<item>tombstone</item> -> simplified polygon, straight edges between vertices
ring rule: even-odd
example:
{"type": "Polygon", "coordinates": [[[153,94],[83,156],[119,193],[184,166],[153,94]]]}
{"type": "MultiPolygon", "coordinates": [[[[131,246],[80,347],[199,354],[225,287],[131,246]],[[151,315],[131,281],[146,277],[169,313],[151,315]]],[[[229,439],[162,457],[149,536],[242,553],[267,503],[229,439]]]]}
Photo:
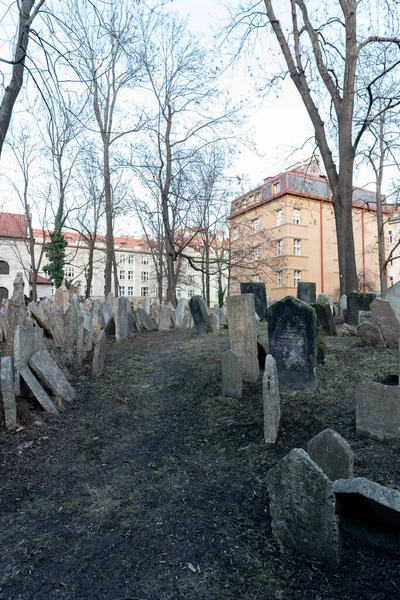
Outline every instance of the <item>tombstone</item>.
{"type": "Polygon", "coordinates": [[[100,317],[102,312],[100,304],[98,302],[94,302],[92,308],[92,339],[95,339],[98,335],[102,329],[101,325],[101,321],[100,317]]]}
{"type": "Polygon", "coordinates": [[[158,330],[154,322],[143,308],[139,307],[138,307],[136,311],[136,315],[138,319],[139,319],[145,330],[150,331],[154,331],[158,330]]]}
{"type": "Polygon", "coordinates": [[[26,321],[26,307],[24,293],[24,282],[22,273],[17,273],[16,277],[13,284],[13,294],[8,302],[7,315],[7,339],[6,354],[11,356],[13,355],[14,335],[16,327],[25,325],[26,321]]]}
{"type": "Polygon", "coordinates": [[[241,290],[241,294],[245,294],[252,293],[254,296],[255,310],[261,321],[266,321],[268,309],[267,308],[267,301],[266,288],[265,283],[259,282],[252,282],[248,283],[240,283],[241,290]]]}
{"type": "Polygon", "coordinates": [[[327,294],[322,293],[318,295],[316,303],[319,304],[329,304],[330,309],[333,315],[333,300],[332,296],[327,294]]]}
{"type": "Polygon", "coordinates": [[[184,316],[181,329],[189,329],[194,327],[194,325],[191,313],[189,309],[185,309],[184,316]]]}
{"type": "Polygon", "coordinates": [[[0,335],[1,341],[7,341],[7,316],[6,312],[2,309],[1,311],[0,309],[0,335]]]}
{"type": "Polygon", "coordinates": [[[1,390],[3,402],[3,407],[5,424],[5,428],[12,431],[16,429],[17,423],[17,417],[16,402],[14,386],[14,375],[12,363],[12,357],[6,356],[1,358],[0,372],[1,384],[1,390]]]}
{"type": "Polygon", "coordinates": [[[115,323],[115,319],[113,314],[107,323],[104,328],[104,331],[106,335],[115,335],[116,330],[115,323]]]}
{"type": "Polygon", "coordinates": [[[160,317],[161,307],[158,303],[154,302],[150,305],[150,310],[149,314],[150,316],[153,320],[158,328],[159,328],[160,322],[160,317]]]}
{"type": "Polygon", "coordinates": [[[92,311],[82,310],[84,322],[83,348],[85,352],[90,352],[92,349],[92,341],[93,337],[92,328],[92,311]]]}
{"type": "Polygon", "coordinates": [[[356,431],[357,435],[366,435],[381,441],[388,440],[396,440],[400,439],[400,387],[381,384],[377,382],[367,380],[360,383],[356,389],[356,431]]]}
{"type": "Polygon", "coordinates": [[[223,305],[219,310],[220,312],[219,317],[220,327],[228,328],[228,323],[227,310],[226,305],[223,305]]]}
{"type": "Polygon", "coordinates": [[[31,371],[27,365],[21,367],[19,371],[20,375],[39,403],[45,411],[58,416],[59,413],[57,408],[38,381],[31,371]]]}
{"type": "Polygon", "coordinates": [[[59,367],[45,348],[34,353],[29,360],[29,365],[38,378],[40,380],[45,384],[46,388],[50,389],[53,394],[68,402],[71,402],[75,399],[76,395],[74,390],[59,367]]]}
{"type": "Polygon", "coordinates": [[[390,302],[399,319],[400,319],[400,282],[397,282],[392,286],[382,293],[382,298],[390,302]]]}
{"type": "Polygon", "coordinates": [[[189,302],[189,306],[195,329],[197,334],[201,335],[205,335],[210,332],[212,332],[212,328],[209,316],[207,312],[205,304],[203,299],[200,295],[196,295],[191,298],[189,302]]]}
{"type": "Polygon", "coordinates": [[[221,355],[222,369],[222,395],[237,399],[242,398],[243,383],[242,374],[243,367],[242,366],[242,357],[236,352],[232,350],[228,350],[221,355]]]}
{"type": "Polygon", "coordinates": [[[128,327],[127,308],[128,302],[126,298],[122,296],[115,299],[115,312],[114,316],[115,322],[115,331],[116,341],[120,342],[128,338],[128,327]]]}
{"type": "Polygon", "coordinates": [[[14,362],[15,384],[15,392],[17,396],[20,394],[20,383],[19,370],[21,366],[27,365],[32,355],[37,351],[44,348],[44,343],[43,330],[39,328],[34,328],[27,326],[19,326],[15,329],[14,342],[14,362]]]}
{"type": "Polygon", "coordinates": [[[380,329],[387,346],[391,348],[398,348],[398,346],[400,335],[400,321],[392,306],[388,301],[381,298],[375,298],[375,299],[370,306],[371,311],[380,329]]]}
{"type": "Polygon", "coordinates": [[[357,333],[361,340],[364,344],[372,346],[376,348],[385,348],[386,344],[379,326],[373,324],[369,322],[364,322],[357,327],[357,333]]]}
{"type": "Polygon", "coordinates": [[[310,306],[316,311],[317,319],[317,326],[321,327],[325,335],[330,336],[336,336],[336,328],[333,319],[333,314],[331,308],[329,304],[320,302],[321,303],[310,303],[310,306]]]}
{"type": "Polygon", "coordinates": [[[105,332],[101,331],[95,339],[94,351],[93,356],[92,369],[91,374],[93,378],[95,378],[101,375],[103,371],[105,358],[105,347],[106,339],[105,332]]]}
{"type": "Polygon", "coordinates": [[[325,334],[321,326],[318,326],[316,335],[317,337],[317,364],[320,365],[325,363],[326,344],[325,335],[325,334]]]}
{"type": "Polygon", "coordinates": [[[263,403],[264,425],[264,441],[267,443],[275,443],[278,435],[280,419],[280,400],[278,380],[278,376],[275,359],[270,354],[266,356],[264,373],[263,378],[263,403]]]}
{"type": "Polygon", "coordinates": [[[133,337],[136,331],[136,320],[135,316],[133,312],[129,312],[127,316],[128,337],[133,337]]]}
{"type": "Polygon", "coordinates": [[[106,297],[105,299],[105,303],[109,305],[112,313],[116,312],[115,311],[115,297],[113,293],[111,292],[109,292],[106,297]]]}
{"type": "Polygon", "coordinates": [[[177,328],[181,328],[183,323],[184,315],[185,313],[186,301],[184,298],[180,298],[178,301],[176,310],[175,315],[175,324],[177,328]]]}
{"type": "Polygon", "coordinates": [[[347,295],[347,306],[346,323],[353,326],[357,327],[358,323],[358,314],[360,310],[366,311],[370,310],[370,305],[376,297],[376,293],[370,293],[352,292],[347,295]]]}
{"type": "Polygon", "coordinates": [[[297,298],[302,301],[306,303],[316,303],[316,283],[312,282],[299,282],[297,286],[297,298]]]}
{"type": "Polygon", "coordinates": [[[333,491],[333,484],[319,466],[315,464],[304,450],[295,448],[267,473],[267,478],[270,500],[270,507],[272,531],[283,551],[288,548],[294,549],[309,556],[314,559],[336,565],[339,560],[339,535],[338,524],[335,512],[335,497],[333,491]]]}
{"type": "Polygon", "coordinates": [[[328,428],[318,434],[309,441],[307,447],[307,451],[310,457],[324,472],[332,481],[339,479],[353,477],[354,459],[354,454],[348,442],[333,429],[328,428]]]}
{"type": "Polygon", "coordinates": [[[70,297],[69,296],[69,292],[65,284],[65,282],[63,279],[62,285],[56,289],[54,299],[54,304],[60,308],[64,314],[68,310],[70,297]]]}
{"type": "Polygon", "coordinates": [[[339,301],[339,309],[342,313],[345,316],[347,312],[347,295],[343,294],[345,295],[340,296],[339,301]]]}
{"type": "Polygon", "coordinates": [[[159,331],[165,331],[171,329],[174,325],[174,319],[173,315],[174,311],[173,307],[171,303],[166,304],[164,301],[161,305],[159,313],[159,323],[158,327],[159,331]]]}
{"type": "Polygon", "coordinates": [[[317,319],[315,311],[306,304],[298,299],[288,296],[271,307],[269,312],[268,327],[268,334],[270,350],[276,361],[280,387],[284,389],[306,392],[315,392],[317,385],[317,319]]]}
{"type": "Polygon", "coordinates": [[[102,308],[101,306],[103,322],[104,322],[103,328],[105,328],[112,317],[113,315],[111,308],[111,305],[108,303],[103,303],[102,308]]]}
{"type": "Polygon", "coordinates": [[[356,337],[357,335],[357,329],[355,326],[349,325],[346,323],[342,323],[344,324],[337,325],[336,328],[336,335],[339,337],[356,337]]]}
{"type": "Polygon", "coordinates": [[[73,365],[79,368],[82,367],[84,350],[83,345],[84,321],[84,317],[80,307],[77,295],[73,294],[71,298],[69,307],[65,314],[65,325],[63,351],[67,366],[73,365]]]}
{"type": "Polygon", "coordinates": [[[58,348],[62,348],[64,337],[64,331],[65,327],[64,320],[62,312],[56,308],[50,312],[47,319],[48,325],[50,327],[55,344],[58,348]]]}
{"type": "Polygon", "coordinates": [[[372,324],[373,325],[377,326],[377,322],[373,316],[371,311],[362,311],[362,310],[358,312],[358,325],[360,325],[363,323],[367,322],[372,324]]]}
{"type": "Polygon", "coordinates": [[[227,299],[227,309],[229,325],[230,348],[242,356],[243,362],[243,381],[247,382],[254,383],[259,379],[260,372],[258,360],[257,341],[257,331],[255,318],[254,299],[253,294],[242,294],[244,295],[230,296],[227,299]]]}
{"type": "Polygon", "coordinates": [[[220,329],[220,325],[219,320],[217,315],[214,311],[210,311],[212,312],[209,314],[210,323],[213,331],[219,331],[220,329]]]}

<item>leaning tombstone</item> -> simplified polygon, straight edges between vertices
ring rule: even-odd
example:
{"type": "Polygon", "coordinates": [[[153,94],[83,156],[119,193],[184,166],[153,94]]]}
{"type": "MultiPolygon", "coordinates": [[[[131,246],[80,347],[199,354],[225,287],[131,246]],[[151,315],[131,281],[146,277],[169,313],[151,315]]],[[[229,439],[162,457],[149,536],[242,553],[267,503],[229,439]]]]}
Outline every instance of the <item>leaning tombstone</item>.
{"type": "Polygon", "coordinates": [[[47,321],[52,333],[52,337],[54,340],[55,345],[59,348],[61,348],[63,344],[65,327],[63,314],[59,309],[55,308],[54,310],[50,311],[48,317],[47,321]]]}
{"type": "Polygon", "coordinates": [[[213,311],[211,311],[209,315],[209,317],[211,325],[213,331],[219,331],[220,329],[220,325],[219,320],[217,314],[213,311]]]}
{"type": "Polygon", "coordinates": [[[64,313],[68,310],[69,304],[69,293],[64,280],[63,281],[60,287],[56,289],[55,293],[54,300],[55,305],[59,307],[62,311],[64,313]]]}
{"type": "Polygon", "coordinates": [[[1,390],[3,402],[3,406],[5,425],[6,429],[15,431],[17,423],[17,417],[16,402],[14,386],[14,376],[12,364],[12,357],[6,356],[1,358],[0,372],[1,382],[1,390]]]}
{"type": "Polygon", "coordinates": [[[299,282],[297,286],[297,298],[302,301],[306,303],[316,303],[316,282],[299,282]]]}
{"type": "Polygon", "coordinates": [[[127,305],[128,301],[124,296],[115,298],[115,313],[114,317],[115,321],[115,331],[116,341],[120,342],[128,338],[128,328],[127,305]]]}
{"type": "Polygon", "coordinates": [[[39,403],[45,411],[58,416],[59,414],[58,409],[40,384],[27,365],[20,368],[19,372],[21,376],[39,403]]]}
{"type": "Polygon", "coordinates": [[[84,325],[83,346],[85,352],[90,352],[92,349],[92,341],[93,337],[92,328],[92,312],[84,309],[82,312],[84,320],[84,325]]]}
{"type": "Polygon", "coordinates": [[[341,479],[353,477],[354,459],[354,454],[348,442],[333,429],[328,428],[324,430],[310,440],[307,446],[307,451],[310,457],[324,472],[331,480],[341,479]]]}
{"type": "Polygon", "coordinates": [[[66,378],[64,374],[45,348],[34,353],[29,360],[29,366],[36,375],[53,394],[68,402],[72,402],[76,396],[75,391],[66,378]]]}
{"type": "Polygon", "coordinates": [[[347,295],[347,306],[346,323],[353,326],[358,327],[358,314],[360,310],[366,311],[370,310],[370,305],[376,297],[376,293],[370,293],[352,292],[347,295]]]}
{"type": "Polygon", "coordinates": [[[28,365],[29,360],[34,353],[44,348],[44,343],[43,330],[39,328],[24,326],[19,326],[15,329],[14,344],[14,362],[15,384],[15,392],[17,396],[20,394],[20,382],[19,371],[22,366],[28,365]]]}
{"type": "Polygon", "coordinates": [[[190,299],[189,303],[189,307],[194,324],[195,329],[197,334],[201,335],[205,335],[210,332],[212,332],[212,328],[209,316],[207,312],[205,304],[203,299],[200,295],[195,295],[190,299]]]}
{"type": "Polygon", "coordinates": [[[237,399],[242,398],[243,381],[242,376],[242,357],[236,352],[232,350],[228,350],[221,355],[222,369],[222,395],[237,399]]]}
{"type": "Polygon", "coordinates": [[[317,326],[320,326],[323,330],[324,334],[328,336],[336,336],[336,329],[333,318],[333,314],[330,305],[327,303],[318,302],[320,303],[310,303],[310,306],[316,311],[317,319],[317,326]]]}
{"type": "Polygon", "coordinates": [[[400,281],[390,287],[382,293],[382,298],[389,301],[400,320],[400,281]]]}
{"type": "Polygon", "coordinates": [[[14,335],[16,327],[25,325],[26,321],[26,309],[24,293],[24,282],[22,273],[17,273],[16,277],[13,284],[13,294],[8,302],[7,315],[7,340],[6,353],[11,356],[13,355],[14,335]]]}
{"type": "Polygon", "coordinates": [[[104,324],[103,328],[105,328],[113,316],[113,315],[110,304],[105,302],[101,307],[102,311],[102,316],[104,324]]]}
{"type": "Polygon", "coordinates": [[[388,347],[397,349],[400,336],[400,321],[395,311],[389,302],[381,298],[375,298],[375,299],[370,306],[371,311],[382,333],[382,335],[388,347]]]}
{"type": "Polygon", "coordinates": [[[327,294],[322,293],[318,295],[316,303],[319,304],[329,304],[332,315],[333,313],[333,300],[332,296],[327,294]]]}
{"type": "Polygon", "coordinates": [[[79,368],[82,367],[84,350],[83,345],[84,316],[80,307],[77,295],[73,294],[71,298],[69,307],[65,314],[65,323],[64,338],[63,351],[67,365],[73,365],[79,368]]]}
{"type": "Polygon", "coordinates": [[[273,534],[277,539],[282,551],[289,549],[294,549],[309,556],[314,559],[336,565],[339,560],[339,534],[338,523],[335,511],[335,497],[333,491],[333,483],[316,463],[309,456],[303,449],[295,448],[268,472],[267,478],[270,501],[271,524],[273,534]]]}
{"type": "Polygon", "coordinates": [[[268,309],[267,308],[267,301],[266,288],[265,283],[259,282],[251,282],[247,283],[240,283],[241,290],[241,294],[246,294],[250,293],[254,295],[255,309],[256,312],[261,321],[266,321],[268,309]]]}
{"type": "Polygon", "coordinates": [[[269,309],[268,332],[270,350],[276,361],[280,385],[281,389],[294,390],[305,392],[315,392],[317,387],[317,320],[315,311],[306,304],[296,298],[289,296],[275,304],[269,309]]]}
{"type": "Polygon", "coordinates": [[[362,310],[358,312],[358,325],[360,325],[365,322],[368,322],[376,326],[377,326],[377,323],[371,311],[364,311],[362,310]]]}
{"type": "Polygon", "coordinates": [[[139,319],[145,330],[150,331],[156,331],[157,327],[154,322],[144,309],[142,307],[138,307],[136,311],[136,315],[138,319],[139,319]]]}
{"type": "Polygon", "coordinates": [[[158,327],[159,331],[165,331],[170,329],[174,327],[174,311],[173,307],[171,303],[166,304],[164,301],[161,305],[159,315],[159,325],[158,327]]]}
{"type": "Polygon", "coordinates": [[[364,344],[372,346],[376,348],[385,348],[386,344],[381,331],[378,325],[375,325],[370,322],[366,321],[357,327],[357,333],[361,340],[364,344]]]}
{"type": "Polygon", "coordinates": [[[92,369],[91,373],[93,378],[95,378],[101,375],[103,371],[104,367],[105,355],[105,345],[106,341],[105,332],[101,331],[97,336],[95,340],[94,350],[93,357],[92,369]]]}
{"type": "Polygon", "coordinates": [[[280,400],[278,380],[278,376],[275,359],[269,353],[265,360],[265,368],[263,378],[263,404],[264,426],[264,441],[267,443],[275,443],[278,435],[280,419],[280,400]]]}
{"type": "Polygon", "coordinates": [[[400,440],[400,387],[396,386],[386,385],[376,382],[366,380],[360,383],[356,389],[356,434],[372,437],[381,441],[400,440]]]}
{"type": "Polygon", "coordinates": [[[184,298],[180,298],[178,301],[176,310],[175,315],[175,324],[177,328],[181,328],[182,327],[185,311],[186,301],[184,298]]]}
{"type": "Polygon", "coordinates": [[[242,294],[244,295],[229,296],[227,299],[227,309],[229,325],[228,329],[231,349],[237,352],[243,359],[243,381],[247,382],[254,383],[258,380],[260,373],[257,351],[257,330],[255,317],[254,298],[253,294],[242,294]]]}

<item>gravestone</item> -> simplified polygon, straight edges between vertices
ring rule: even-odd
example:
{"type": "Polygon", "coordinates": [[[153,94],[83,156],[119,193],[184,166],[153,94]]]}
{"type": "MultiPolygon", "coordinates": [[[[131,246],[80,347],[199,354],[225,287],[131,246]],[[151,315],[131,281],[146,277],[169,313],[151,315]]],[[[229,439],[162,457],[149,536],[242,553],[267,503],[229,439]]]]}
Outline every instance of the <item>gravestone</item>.
{"type": "Polygon", "coordinates": [[[0,311],[0,335],[1,341],[7,341],[7,315],[3,308],[0,311]]]}
{"type": "Polygon", "coordinates": [[[16,277],[13,284],[13,294],[8,302],[7,313],[7,339],[6,354],[12,356],[13,354],[14,338],[14,334],[16,327],[25,325],[26,321],[26,309],[24,293],[24,282],[22,273],[17,273],[16,277]]]}
{"type": "Polygon", "coordinates": [[[189,309],[185,309],[184,317],[183,320],[182,325],[182,329],[190,329],[194,327],[194,325],[192,317],[191,312],[189,309]]]}
{"type": "Polygon", "coordinates": [[[105,355],[105,347],[106,339],[105,332],[101,331],[95,339],[92,368],[91,372],[93,379],[101,375],[103,371],[104,367],[105,355]]]}
{"type": "Polygon", "coordinates": [[[400,333],[400,321],[392,306],[388,301],[381,298],[377,298],[371,303],[370,308],[372,313],[381,331],[387,346],[391,348],[398,348],[400,333]]]}
{"type": "Polygon", "coordinates": [[[322,293],[318,295],[316,303],[319,304],[329,304],[331,312],[332,312],[333,315],[333,300],[332,296],[327,294],[322,293]]]}
{"type": "Polygon", "coordinates": [[[12,364],[12,357],[6,356],[1,358],[0,370],[1,384],[1,390],[3,402],[3,406],[5,425],[6,429],[11,430],[11,431],[16,429],[17,421],[17,417],[16,402],[14,386],[14,374],[12,364]]]}
{"type": "Polygon", "coordinates": [[[154,322],[143,308],[139,307],[138,307],[136,311],[136,314],[143,326],[145,330],[150,331],[155,331],[158,329],[157,328],[154,322]]]}
{"type": "Polygon", "coordinates": [[[317,337],[317,364],[320,365],[325,363],[326,344],[325,335],[325,334],[321,326],[318,326],[316,335],[317,337]]]}
{"type": "Polygon", "coordinates": [[[320,326],[325,334],[325,335],[330,336],[336,336],[336,329],[333,318],[333,314],[331,308],[329,304],[320,302],[321,303],[310,303],[310,306],[316,311],[317,319],[317,326],[320,326]]]}
{"type": "Polygon", "coordinates": [[[242,294],[244,295],[230,296],[227,299],[227,313],[228,313],[230,348],[242,356],[243,364],[243,381],[253,383],[259,379],[260,372],[258,360],[257,345],[257,330],[255,317],[254,300],[253,294],[242,294]]]}
{"type": "Polygon", "coordinates": [[[101,307],[99,303],[98,302],[94,302],[92,308],[92,339],[95,339],[102,329],[100,321],[101,311],[101,307]]]}
{"type": "Polygon", "coordinates": [[[317,385],[317,319],[315,311],[303,302],[293,297],[289,296],[275,304],[269,309],[268,332],[270,351],[276,361],[280,388],[305,392],[315,392],[317,385]]]}
{"type": "Polygon", "coordinates": [[[93,337],[92,328],[92,311],[84,309],[82,311],[84,322],[83,348],[85,352],[90,352],[92,349],[92,341],[93,337]]]}
{"type": "Polygon", "coordinates": [[[268,312],[267,305],[267,301],[266,288],[265,283],[259,282],[251,282],[247,283],[240,283],[241,290],[241,294],[246,294],[250,293],[254,295],[255,310],[261,321],[266,321],[268,312]]]}
{"type": "Polygon", "coordinates": [[[360,325],[365,322],[371,323],[373,325],[377,326],[377,323],[371,311],[362,311],[362,310],[358,312],[358,325],[360,325]]]}
{"type": "Polygon", "coordinates": [[[366,435],[382,441],[400,439],[400,387],[381,384],[380,383],[366,380],[360,383],[356,389],[356,429],[357,435],[366,435]]]}
{"type": "Polygon", "coordinates": [[[185,313],[186,301],[184,298],[180,298],[177,304],[177,306],[175,316],[175,324],[177,328],[181,328],[183,324],[184,315],[185,313]]]}
{"type": "Polygon", "coordinates": [[[207,312],[205,304],[203,299],[200,295],[195,295],[190,299],[189,303],[189,307],[190,311],[194,324],[195,329],[197,334],[202,335],[212,332],[212,328],[209,316],[207,312]]]}
{"type": "Polygon", "coordinates": [[[103,328],[105,328],[113,316],[112,310],[111,309],[111,305],[108,303],[103,303],[102,308],[102,315],[104,324],[103,328]]]}
{"type": "Polygon", "coordinates": [[[369,322],[364,322],[357,327],[357,333],[361,340],[364,344],[372,346],[376,348],[385,348],[386,344],[381,331],[378,325],[374,325],[369,322]]]}
{"type": "Polygon", "coordinates": [[[352,292],[347,295],[347,306],[346,323],[353,326],[358,327],[358,314],[360,310],[365,311],[370,311],[370,305],[376,297],[376,293],[370,293],[352,292]]]}
{"type": "Polygon", "coordinates": [[[316,303],[316,282],[299,282],[297,286],[297,298],[302,301],[306,303],[316,303]]]}
{"type": "Polygon", "coordinates": [[[242,362],[242,357],[236,352],[232,350],[228,350],[221,355],[222,369],[222,395],[237,399],[242,398],[243,382],[242,373],[243,369],[242,362]]]}
{"type": "Polygon", "coordinates": [[[272,531],[282,550],[289,548],[294,549],[315,559],[336,565],[339,560],[339,535],[338,524],[335,512],[335,499],[332,483],[319,466],[315,464],[304,450],[295,448],[267,473],[267,478],[270,500],[270,507],[272,531]]]}
{"type": "Polygon", "coordinates": [[[340,311],[343,315],[345,317],[347,313],[347,295],[343,294],[339,299],[339,309],[340,311]]]}
{"type": "Polygon", "coordinates": [[[42,387],[27,365],[19,368],[19,373],[39,403],[45,411],[55,415],[59,415],[58,410],[55,405],[47,394],[42,387]]]}
{"type": "Polygon", "coordinates": [[[38,378],[40,380],[45,384],[46,388],[50,389],[53,394],[68,402],[72,402],[76,396],[75,392],[63,373],[45,348],[34,353],[29,360],[29,365],[38,378]]]}
{"type": "Polygon", "coordinates": [[[278,375],[276,366],[276,362],[272,355],[268,354],[265,360],[265,368],[263,378],[263,404],[264,426],[264,441],[267,443],[275,443],[276,439],[278,435],[280,419],[280,400],[278,380],[278,375]]]}
{"type": "Polygon", "coordinates": [[[339,479],[353,477],[354,459],[354,454],[348,442],[334,430],[329,428],[321,432],[310,440],[307,446],[307,451],[310,457],[324,472],[332,481],[339,479]]]}
{"type": "Polygon", "coordinates": [[[356,337],[357,335],[357,327],[344,323],[336,326],[336,335],[339,337],[356,337]]]}
{"type": "Polygon", "coordinates": [[[43,330],[36,327],[22,326],[18,326],[15,331],[14,342],[14,361],[15,383],[15,392],[17,396],[20,394],[20,384],[19,371],[20,367],[28,364],[30,358],[35,352],[44,348],[44,343],[43,330]]]}
{"type": "Polygon", "coordinates": [[[69,306],[69,292],[65,284],[64,280],[63,279],[62,285],[58,288],[57,288],[55,292],[54,301],[55,305],[61,308],[62,312],[64,313],[68,310],[69,306]]]}
{"type": "Polygon", "coordinates": [[[64,337],[64,331],[65,327],[63,314],[59,310],[55,308],[49,312],[47,319],[48,326],[50,327],[55,344],[58,348],[62,348],[64,337]]]}
{"type": "Polygon", "coordinates": [[[150,313],[149,311],[150,316],[153,320],[158,328],[159,328],[161,307],[158,303],[154,302],[153,302],[150,307],[150,313]]]}
{"type": "Polygon", "coordinates": [[[174,309],[171,303],[166,304],[164,301],[161,305],[159,315],[159,325],[158,327],[159,331],[164,331],[173,328],[174,324],[174,309]]]}
{"type": "Polygon", "coordinates": [[[105,303],[109,305],[112,313],[116,312],[115,311],[115,297],[113,293],[111,292],[109,292],[106,297],[105,299],[105,303]]]}
{"type": "Polygon", "coordinates": [[[126,297],[116,297],[114,307],[115,333],[116,341],[120,342],[128,338],[128,301],[126,297]]]}
{"type": "Polygon", "coordinates": [[[209,315],[210,323],[213,331],[219,331],[220,329],[220,325],[219,320],[217,314],[213,311],[211,311],[209,315]]]}
{"type": "Polygon", "coordinates": [[[65,314],[65,321],[64,338],[63,351],[67,365],[69,366],[73,365],[79,368],[82,367],[84,350],[83,345],[84,323],[84,317],[80,307],[77,295],[73,294],[71,298],[69,307],[65,314]]]}
{"type": "Polygon", "coordinates": [[[397,282],[392,286],[382,293],[382,298],[390,302],[399,319],[400,319],[400,282],[397,282]]]}

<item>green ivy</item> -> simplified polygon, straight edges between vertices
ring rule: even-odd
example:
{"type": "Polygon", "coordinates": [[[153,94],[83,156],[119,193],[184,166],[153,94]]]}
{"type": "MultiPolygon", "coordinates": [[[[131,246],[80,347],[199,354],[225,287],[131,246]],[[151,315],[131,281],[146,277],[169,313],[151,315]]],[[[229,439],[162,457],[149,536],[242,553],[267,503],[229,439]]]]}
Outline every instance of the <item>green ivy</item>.
{"type": "Polygon", "coordinates": [[[49,276],[53,282],[57,289],[60,287],[64,278],[64,272],[63,267],[65,263],[65,248],[68,244],[61,231],[61,223],[58,223],[56,218],[55,228],[54,232],[50,234],[50,241],[45,246],[46,255],[49,261],[47,265],[42,268],[49,276]]]}

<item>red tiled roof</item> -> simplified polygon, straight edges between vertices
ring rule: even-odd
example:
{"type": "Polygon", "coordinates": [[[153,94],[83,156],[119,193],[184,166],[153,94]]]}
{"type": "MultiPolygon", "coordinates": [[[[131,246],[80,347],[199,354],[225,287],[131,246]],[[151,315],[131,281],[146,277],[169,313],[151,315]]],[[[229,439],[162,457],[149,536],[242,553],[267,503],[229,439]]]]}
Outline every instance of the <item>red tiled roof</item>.
{"type": "Polygon", "coordinates": [[[26,231],[26,227],[25,216],[21,214],[0,213],[0,236],[4,237],[21,238],[26,239],[27,235],[26,231]]]}
{"type": "MultiPolygon", "coordinates": [[[[37,275],[37,284],[50,285],[52,285],[52,281],[43,277],[39,275],[37,275]]],[[[30,283],[34,282],[33,281],[33,274],[31,271],[30,276],[30,283]]]]}

